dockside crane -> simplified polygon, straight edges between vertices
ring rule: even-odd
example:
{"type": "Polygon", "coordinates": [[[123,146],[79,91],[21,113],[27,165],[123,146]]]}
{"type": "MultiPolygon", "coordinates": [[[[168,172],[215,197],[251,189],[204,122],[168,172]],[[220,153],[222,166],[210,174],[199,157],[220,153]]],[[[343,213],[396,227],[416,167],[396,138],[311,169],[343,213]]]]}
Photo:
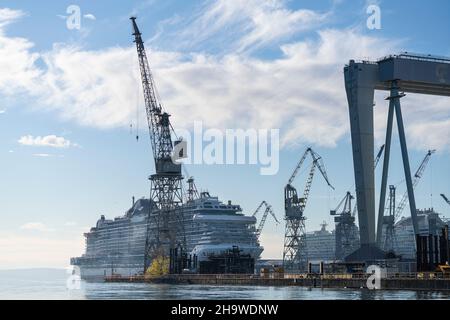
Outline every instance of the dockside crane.
{"type": "Polygon", "coordinates": [[[355,211],[354,209],[352,213],[352,201],[354,198],[349,191],[347,192],[344,198],[340,201],[338,205],[335,209],[330,211],[330,216],[335,216],[334,220],[336,224],[335,231],[335,256],[337,260],[342,260],[348,255],[358,248],[358,241],[354,215],[355,211]]]}
{"type": "Polygon", "coordinates": [[[255,217],[263,206],[265,206],[265,209],[261,219],[256,230],[256,235],[257,239],[259,239],[265,224],[265,222],[269,213],[270,213],[273,218],[278,225],[280,223],[279,222],[274,212],[273,211],[272,206],[265,201],[262,201],[255,211],[252,216],[255,217]]]}
{"type": "Polygon", "coordinates": [[[151,186],[150,199],[156,208],[150,212],[148,218],[144,262],[144,273],[148,268],[152,259],[159,257],[167,257],[169,249],[180,246],[185,247],[184,231],[181,224],[182,215],[181,210],[176,210],[183,202],[181,183],[183,178],[181,171],[181,165],[172,161],[172,152],[174,148],[180,141],[172,142],[170,116],[163,109],[149,65],[143,41],[135,17],[131,17],[134,39],[138,56],[146,113],[156,173],[150,176],[151,186]],[[156,230],[149,229],[156,225],[156,230]]]}
{"type": "MultiPolygon", "coordinates": [[[[426,155],[419,166],[414,175],[413,182],[412,184],[414,189],[418,184],[419,182],[422,177],[426,167],[429,162],[431,155],[437,150],[428,150],[427,154],[426,155]]],[[[406,203],[408,199],[408,192],[405,192],[400,201],[395,211],[395,220],[397,221],[406,205],[406,203]]]]}
{"type": "MultiPolygon", "coordinates": [[[[399,219],[401,214],[407,203],[408,199],[408,192],[406,191],[403,195],[398,205],[396,206],[395,194],[396,190],[396,186],[390,185],[390,194],[388,199],[388,203],[384,209],[389,211],[388,215],[384,215],[381,222],[384,226],[384,237],[382,245],[383,250],[388,251],[393,251],[395,248],[396,239],[395,228],[395,224],[399,219]]],[[[412,183],[414,189],[418,184],[423,175],[431,156],[437,150],[428,150],[428,151],[424,158],[420,164],[414,175],[412,183]]]]}
{"type": "Polygon", "coordinates": [[[307,148],[297,164],[284,189],[285,213],[286,226],[285,231],[283,257],[283,268],[288,272],[295,272],[302,271],[306,268],[307,262],[307,255],[306,236],[304,211],[306,206],[312,183],[316,167],[318,168],[329,187],[334,188],[329,181],[321,156],[314,152],[311,148],[307,148]],[[303,197],[298,196],[296,188],[292,184],[309,153],[313,161],[310,169],[305,188],[303,193],[303,197]]]}

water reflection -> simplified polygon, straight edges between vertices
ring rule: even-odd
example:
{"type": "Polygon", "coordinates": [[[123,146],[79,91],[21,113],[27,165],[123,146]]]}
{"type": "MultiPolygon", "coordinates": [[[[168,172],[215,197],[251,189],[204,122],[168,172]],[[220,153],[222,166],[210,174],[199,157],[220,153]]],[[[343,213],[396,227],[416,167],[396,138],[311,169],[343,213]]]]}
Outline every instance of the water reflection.
{"type": "Polygon", "coordinates": [[[399,299],[403,300],[420,299],[450,299],[450,293],[446,292],[409,291],[389,290],[347,289],[328,289],[300,287],[270,287],[248,286],[220,286],[186,285],[144,284],[106,283],[83,283],[78,298],[91,299],[202,299],[249,299],[262,300],[266,299],[285,300],[335,300],[339,299],[350,300],[395,300],[399,299]]]}
{"type": "Polygon", "coordinates": [[[129,299],[247,299],[262,300],[266,299],[285,300],[334,300],[338,299],[351,300],[377,300],[384,299],[388,300],[397,299],[411,300],[434,299],[450,299],[450,292],[438,291],[420,291],[378,290],[374,291],[366,289],[328,289],[288,286],[289,287],[237,286],[174,285],[137,283],[95,283],[82,281],[80,290],[69,290],[66,285],[67,277],[65,270],[50,270],[36,270],[0,271],[0,299],[129,299]]]}

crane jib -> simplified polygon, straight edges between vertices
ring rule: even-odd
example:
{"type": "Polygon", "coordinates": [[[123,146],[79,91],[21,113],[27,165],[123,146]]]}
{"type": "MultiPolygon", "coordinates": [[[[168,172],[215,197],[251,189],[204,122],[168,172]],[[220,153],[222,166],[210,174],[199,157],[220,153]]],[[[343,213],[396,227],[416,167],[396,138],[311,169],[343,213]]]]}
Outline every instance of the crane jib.
{"type": "Polygon", "coordinates": [[[136,46],[137,50],[140,70],[145,103],[146,113],[153,155],[155,163],[156,174],[169,175],[181,175],[181,165],[173,162],[171,159],[173,148],[173,143],[171,137],[171,132],[170,115],[162,110],[159,100],[155,84],[149,65],[144,46],[139,29],[136,23],[136,18],[132,17],[132,21],[136,46]]]}

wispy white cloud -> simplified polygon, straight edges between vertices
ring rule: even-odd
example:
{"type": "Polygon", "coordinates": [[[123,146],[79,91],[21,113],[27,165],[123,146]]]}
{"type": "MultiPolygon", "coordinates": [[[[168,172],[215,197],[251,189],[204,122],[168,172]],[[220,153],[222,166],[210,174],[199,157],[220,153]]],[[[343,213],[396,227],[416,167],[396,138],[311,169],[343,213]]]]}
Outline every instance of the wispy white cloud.
{"type": "Polygon", "coordinates": [[[0,8],[0,28],[12,23],[25,15],[24,11],[18,10],[14,10],[7,8],[0,8]]]}
{"type": "Polygon", "coordinates": [[[41,153],[35,153],[31,155],[35,156],[33,157],[48,158],[53,157],[64,158],[64,155],[58,154],[41,153]]]}
{"type": "Polygon", "coordinates": [[[219,0],[206,3],[188,24],[178,32],[178,42],[192,48],[205,41],[215,40],[216,44],[226,44],[227,49],[237,53],[250,52],[273,43],[278,43],[299,32],[313,29],[325,22],[330,13],[321,13],[305,9],[293,10],[286,8],[285,1],[279,0],[266,1],[250,0],[238,0],[234,1],[219,0]]]}
{"type": "Polygon", "coordinates": [[[55,135],[39,136],[25,135],[27,136],[23,136],[18,140],[19,144],[27,146],[43,147],[62,148],[67,148],[73,146],[78,146],[69,140],[68,140],[63,137],[59,137],[55,135]]]}
{"type": "Polygon", "coordinates": [[[46,153],[37,153],[33,154],[33,156],[38,157],[43,157],[43,158],[47,157],[51,157],[53,155],[46,153]]]}
{"type": "Polygon", "coordinates": [[[0,109],[0,114],[2,114],[6,113],[6,109],[0,109]]]}
{"type": "MultiPolygon", "coordinates": [[[[249,25],[231,38],[235,50],[224,55],[220,54],[169,52],[148,49],[152,68],[160,94],[167,109],[172,114],[175,127],[190,127],[194,120],[203,120],[205,126],[219,128],[281,128],[282,145],[313,144],[332,147],[348,133],[348,111],[342,71],[344,65],[349,59],[370,58],[374,59],[399,50],[403,43],[381,38],[375,35],[363,35],[356,29],[320,29],[315,36],[296,41],[283,42],[284,37],[300,31],[297,27],[278,33],[264,32],[276,19],[294,21],[307,18],[308,14],[286,9],[279,0],[258,9],[255,3],[241,4],[243,13],[238,12],[238,5],[216,0],[194,19],[184,35],[186,41],[202,41],[222,28],[231,28],[235,25],[249,25]],[[278,46],[283,55],[275,59],[262,59],[246,54],[251,48],[270,44],[278,46]],[[210,22],[205,34],[194,35],[193,31],[210,22]],[[260,15],[275,18],[257,20],[260,15]],[[224,6],[224,11],[220,13],[217,8],[224,6]]],[[[0,91],[27,92],[37,99],[37,103],[47,110],[57,112],[63,119],[98,128],[127,127],[135,116],[137,106],[144,118],[137,60],[134,47],[116,47],[93,51],[66,45],[57,45],[50,51],[37,55],[31,52],[32,44],[23,38],[16,47],[16,38],[9,38],[0,34],[0,44],[4,43],[8,49],[0,45],[0,66],[13,71],[0,74],[0,91]],[[35,61],[39,57],[45,62],[47,69],[37,68],[35,61]],[[11,82],[18,85],[29,84],[19,87],[12,87],[11,82]]],[[[448,103],[442,97],[427,97],[427,105],[432,105],[439,113],[423,112],[423,96],[410,95],[403,101],[409,105],[405,117],[411,147],[422,150],[432,146],[450,151],[449,138],[448,123],[450,116],[446,110],[448,103]],[[426,127],[434,129],[433,134],[422,135],[426,127]]],[[[376,108],[376,120],[377,140],[383,141],[382,130],[385,125],[385,110],[380,99],[376,108]]],[[[312,24],[321,22],[323,18],[320,13],[311,13],[312,24]]]]}
{"type": "Polygon", "coordinates": [[[52,231],[53,229],[47,227],[44,223],[38,222],[28,222],[30,223],[26,223],[18,228],[21,230],[38,231],[43,232],[52,231]]]}
{"type": "Polygon", "coordinates": [[[0,70],[2,70],[0,77],[0,94],[10,95],[22,92],[32,93],[36,87],[36,82],[42,72],[35,64],[40,55],[31,51],[33,43],[26,39],[17,37],[12,38],[5,35],[5,26],[14,22],[26,14],[21,11],[4,8],[0,10],[0,70]]]}

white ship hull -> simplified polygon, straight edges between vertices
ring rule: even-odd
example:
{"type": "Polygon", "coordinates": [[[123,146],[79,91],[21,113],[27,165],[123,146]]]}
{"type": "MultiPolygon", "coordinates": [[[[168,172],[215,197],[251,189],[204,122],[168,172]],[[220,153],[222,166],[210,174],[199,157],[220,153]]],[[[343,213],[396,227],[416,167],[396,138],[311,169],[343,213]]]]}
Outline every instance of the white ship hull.
{"type": "MultiPolygon", "coordinates": [[[[91,230],[85,234],[86,240],[86,251],[81,257],[71,258],[71,264],[79,268],[79,272],[82,279],[91,280],[102,280],[106,277],[113,275],[130,276],[144,274],[144,256],[147,233],[156,232],[155,226],[148,227],[148,218],[151,205],[150,200],[140,198],[124,216],[109,221],[103,216],[91,230]]],[[[239,206],[230,203],[226,205],[208,194],[187,204],[183,208],[184,224],[187,251],[197,256],[199,262],[208,260],[209,256],[222,254],[236,246],[244,254],[249,256],[256,261],[263,250],[258,241],[255,228],[256,218],[243,215],[239,206]]]]}

